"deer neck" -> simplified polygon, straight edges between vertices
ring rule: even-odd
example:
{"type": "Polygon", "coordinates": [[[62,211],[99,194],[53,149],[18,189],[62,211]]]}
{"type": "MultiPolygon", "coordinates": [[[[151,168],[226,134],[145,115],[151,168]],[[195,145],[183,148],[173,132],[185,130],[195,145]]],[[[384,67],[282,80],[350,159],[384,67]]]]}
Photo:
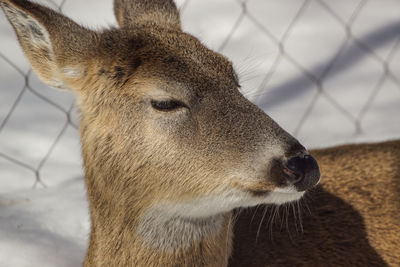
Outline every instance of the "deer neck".
{"type": "Polygon", "coordinates": [[[84,266],[223,266],[227,266],[231,250],[232,234],[231,213],[215,215],[207,218],[194,219],[183,218],[173,215],[162,209],[146,209],[137,205],[135,200],[128,200],[120,197],[124,192],[112,192],[110,185],[107,190],[96,182],[104,181],[104,177],[95,176],[89,167],[86,171],[86,178],[91,216],[91,231],[89,248],[84,266]]]}

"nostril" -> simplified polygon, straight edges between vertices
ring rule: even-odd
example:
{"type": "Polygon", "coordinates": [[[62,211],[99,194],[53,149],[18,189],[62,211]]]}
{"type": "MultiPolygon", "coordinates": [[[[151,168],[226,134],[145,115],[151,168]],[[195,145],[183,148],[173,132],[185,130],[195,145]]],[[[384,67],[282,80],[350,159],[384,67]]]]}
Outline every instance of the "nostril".
{"type": "Polygon", "coordinates": [[[302,158],[297,156],[298,157],[293,157],[286,161],[286,162],[284,165],[283,171],[287,179],[293,184],[300,182],[304,175],[299,167],[301,163],[300,161],[302,161],[302,158]]]}
{"type": "Polygon", "coordinates": [[[283,172],[288,180],[293,184],[298,182],[302,179],[302,175],[292,170],[285,167],[283,168],[283,172]]]}
{"type": "Polygon", "coordinates": [[[283,173],[288,182],[294,185],[298,190],[303,191],[310,188],[318,183],[320,176],[319,168],[317,163],[315,159],[311,155],[307,154],[303,154],[298,156],[292,157],[285,161],[283,165],[283,173]]]}

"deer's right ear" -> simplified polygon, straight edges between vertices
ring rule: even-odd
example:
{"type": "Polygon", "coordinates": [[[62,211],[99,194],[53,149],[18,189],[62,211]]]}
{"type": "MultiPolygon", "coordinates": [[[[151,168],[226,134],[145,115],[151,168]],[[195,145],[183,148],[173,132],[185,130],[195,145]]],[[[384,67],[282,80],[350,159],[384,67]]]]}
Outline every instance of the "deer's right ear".
{"type": "Polygon", "coordinates": [[[86,72],[87,64],[86,60],[91,42],[95,40],[95,33],[83,28],[64,16],[50,9],[34,3],[24,0],[0,0],[0,5],[9,21],[12,25],[25,54],[29,60],[34,70],[42,81],[55,88],[72,88],[71,84],[78,82],[82,79],[86,72]]]}

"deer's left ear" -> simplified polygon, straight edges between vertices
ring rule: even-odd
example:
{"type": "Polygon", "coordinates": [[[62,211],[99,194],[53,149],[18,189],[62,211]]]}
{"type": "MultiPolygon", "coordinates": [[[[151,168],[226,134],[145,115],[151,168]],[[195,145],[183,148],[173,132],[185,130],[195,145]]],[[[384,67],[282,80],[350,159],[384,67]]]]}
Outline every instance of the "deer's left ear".
{"type": "Polygon", "coordinates": [[[89,48],[93,43],[95,39],[95,33],[83,28],[64,16],[46,7],[24,0],[0,0],[0,5],[9,21],[12,25],[25,54],[29,60],[33,69],[38,75],[40,79],[52,87],[59,88],[70,88],[74,81],[81,79],[85,74],[87,66],[86,58],[89,52],[89,48]]]}
{"type": "Polygon", "coordinates": [[[149,22],[154,23],[159,25],[168,26],[177,29],[181,30],[180,19],[179,12],[173,0],[114,0],[114,13],[118,22],[121,27],[128,27],[141,22],[149,22]]]}

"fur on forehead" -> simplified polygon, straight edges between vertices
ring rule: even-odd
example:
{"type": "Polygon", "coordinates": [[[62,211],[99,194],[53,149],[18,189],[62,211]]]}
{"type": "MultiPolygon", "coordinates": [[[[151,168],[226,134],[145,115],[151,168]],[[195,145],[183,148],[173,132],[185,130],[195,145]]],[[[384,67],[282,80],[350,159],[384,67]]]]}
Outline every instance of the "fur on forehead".
{"type": "Polygon", "coordinates": [[[103,32],[100,37],[99,49],[101,53],[97,57],[103,59],[105,66],[113,66],[116,73],[119,69],[114,67],[118,65],[123,68],[129,74],[134,73],[140,66],[143,71],[146,71],[146,65],[152,71],[147,74],[155,77],[166,78],[185,83],[198,81],[199,85],[206,81],[218,83],[225,80],[220,77],[225,77],[227,82],[237,84],[236,74],[233,69],[231,62],[221,55],[207,48],[196,38],[178,29],[160,27],[153,25],[142,24],[140,26],[121,29],[114,29],[103,32]]]}

